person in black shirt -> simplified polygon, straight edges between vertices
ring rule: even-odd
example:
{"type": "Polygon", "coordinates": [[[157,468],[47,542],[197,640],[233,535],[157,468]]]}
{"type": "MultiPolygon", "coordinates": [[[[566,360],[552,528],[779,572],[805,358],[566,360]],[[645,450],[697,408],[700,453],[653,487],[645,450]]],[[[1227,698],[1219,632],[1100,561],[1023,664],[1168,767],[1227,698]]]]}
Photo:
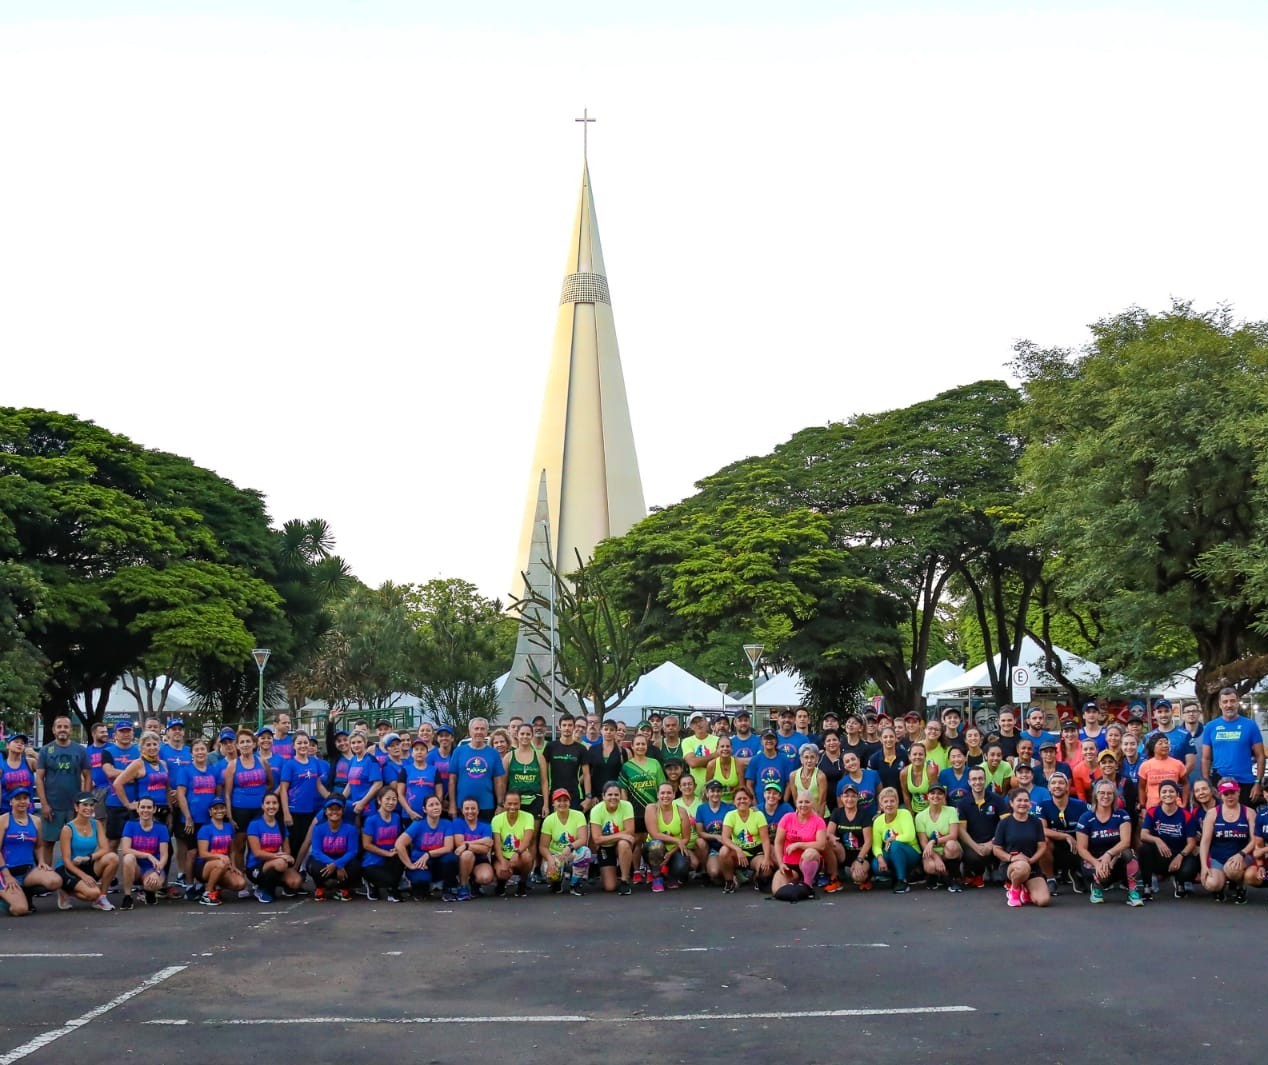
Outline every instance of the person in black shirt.
{"type": "Polygon", "coordinates": [[[824,890],[831,894],[845,889],[840,878],[843,872],[859,890],[869,890],[872,886],[870,881],[871,829],[872,819],[859,809],[857,786],[848,781],[842,789],[839,806],[830,815],[826,867],[829,881],[824,890]]]}
{"type": "Polygon", "coordinates": [[[946,749],[958,748],[967,752],[967,746],[961,731],[962,717],[961,711],[955,707],[948,707],[943,710],[941,717],[944,729],[942,744],[946,749]]]}
{"type": "Polygon", "coordinates": [[[999,866],[992,847],[1001,818],[1009,812],[1003,799],[987,791],[985,771],[979,766],[970,769],[968,775],[970,793],[957,802],[956,809],[962,828],[960,835],[963,853],[963,867],[966,886],[984,887],[986,876],[999,866]]]}
{"type": "Polygon", "coordinates": [[[870,758],[881,746],[877,743],[872,743],[863,738],[864,722],[862,716],[852,711],[845,719],[845,735],[842,741],[842,752],[851,751],[857,754],[861,766],[867,766],[870,758]]]}
{"type": "Polygon", "coordinates": [[[1051,897],[1040,866],[1048,847],[1042,822],[1031,814],[1031,797],[1024,789],[1016,788],[1008,795],[1012,816],[1002,819],[997,829],[993,845],[995,855],[1005,868],[1007,904],[1011,907],[1019,907],[1031,903],[1042,908],[1050,905],[1051,897]]]}
{"type": "Polygon", "coordinates": [[[559,788],[566,789],[572,797],[572,804],[579,808],[583,800],[591,797],[590,768],[585,759],[586,747],[575,739],[575,721],[573,717],[565,714],[558,719],[559,739],[550,741],[546,747],[545,754],[550,778],[548,791],[552,793],[559,788]]]}
{"type": "MultiPolygon", "coordinates": [[[[588,769],[591,792],[599,796],[608,783],[618,781],[627,753],[617,740],[616,722],[606,719],[600,726],[600,741],[586,749],[585,758],[588,769]]],[[[588,800],[583,804],[583,810],[587,811],[596,803],[588,800]]]]}
{"type": "Polygon", "coordinates": [[[990,744],[998,744],[1003,752],[1004,758],[1011,761],[1016,755],[1019,736],[1016,731],[1016,713],[1011,707],[1005,707],[1000,710],[998,717],[998,731],[993,735],[987,737],[988,749],[990,744]]]}

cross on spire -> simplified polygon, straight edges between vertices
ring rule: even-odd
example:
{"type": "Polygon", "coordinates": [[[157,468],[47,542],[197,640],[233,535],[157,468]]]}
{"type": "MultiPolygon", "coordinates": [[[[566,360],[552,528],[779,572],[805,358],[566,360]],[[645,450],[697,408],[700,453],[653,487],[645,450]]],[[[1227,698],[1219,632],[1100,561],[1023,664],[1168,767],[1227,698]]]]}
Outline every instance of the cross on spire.
{"type": "Polygon", "coordinates": [[[598,120],[588,116],[588,108],[584,108],[582,117],[575,118],[574,121],[583,124],[583,161],[588,162],[588,124],[598,120]]]}

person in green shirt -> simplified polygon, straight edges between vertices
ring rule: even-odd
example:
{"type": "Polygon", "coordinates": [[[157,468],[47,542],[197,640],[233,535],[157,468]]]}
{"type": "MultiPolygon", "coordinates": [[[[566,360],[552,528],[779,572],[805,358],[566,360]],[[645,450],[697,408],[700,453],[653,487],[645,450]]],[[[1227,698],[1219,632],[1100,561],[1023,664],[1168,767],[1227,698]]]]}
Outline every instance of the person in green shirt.
{"type": "Polygon", "coordinates": [[[589,816],[591,849],[596,856],[603,890],[627,896],[632,893],[631,876],[637,838],[633,805],[622,797],[622,790],[618,782],[609,782],[604,787],[601,802],[592,808],[589,816]]]}
{"type": "Polygon", "coordinates": [[[960,873],[961,846],[958,841],[958,813],[946,805],[946,788],[941,782],[934,782],[927,791],[928,807],[914,818],[924,871],[931,879],[931,887],[945,886],[952,893],[961,892],[960,873]]]}
{"type": "Polygon", "coordinates": [[[999,796],[1007,796],[1010,790],[1010,785],[1012,777],[1012,765],[1005,760],[1002,747],[997,744],[990,744],[987,749],[985,759],[982,767],[986,777],[986,784],[999,796]]]}
{"type": "Polygon", "coordinates": [[[908,810],[900,807],[898,791],[891,787],[883,788],[878,798],[880,813],[873,822],[872,833],[873,867],[875,876],[892,878],[894,894],[904,894],[909,891],[908,876],[910,871],[919,867],[921,859],[913,816],[908,810]]]}
{"type": "Polygon", "coordinates": [[[548,778],[546,759],[543,753],[533,747],[533,727],[528,724],[521,724],[514,735],[516,746],[503,756],[507,790],[517,792],[521,797],[522,808],[532,817],[540,818],[543,814],[545,784],[548,778]]]}
{"type": "Polygon", "coordinates": [[[591,852],[587,844],[588,836],[586,819],[582,813],[571,808],[571,793],[565,788],[558,788],[552,794],[553,811],[542,823],[539,840],[539,853],[546,866],[547,880],[553,893],[561,893],[567,879],[570,895],[585,895],[585,875],[591,859],[591,852]]]}
{"type": "Polygon", "coordinates": [[[518,875],[517,898],[528,895],[531,876],[535,863],[535,821],[531,814],[522,809],[522,796],[513,789],[505,795],[503,810],[493,818],[491,826],[495,843],[494,852],[495,895],[500,896],[505,894],[507,883],[513,875],[518,875]]]}
{"type": "MultiPolygon", "coordinates": [[[[623,765],[618,780],[622,793],[622,798],[630,802],[634,811],[636,840],[635,855],[642,856],[645,842],[644,817],[646,807],[655,804],[659,785],[667,780],[660,762],[649,756],[649,739],[647,734],[640,732],[632,740],[632,754],[623,765]]],[[[633,883],[637,884],[650,879],[650,869],[643,864],[633,872],[633,883]]]]}
{"type": "Polygon", "coordinates": [[[708,764],[716,755],[718,747],[718,737],[710,733],[708,718],[702,711],[695,711],[690,717],[688,723],[693,733],[683,741],[682,750],[686,765],[695,779],[697,791],[702,793],[708,778],[708,764]]]}

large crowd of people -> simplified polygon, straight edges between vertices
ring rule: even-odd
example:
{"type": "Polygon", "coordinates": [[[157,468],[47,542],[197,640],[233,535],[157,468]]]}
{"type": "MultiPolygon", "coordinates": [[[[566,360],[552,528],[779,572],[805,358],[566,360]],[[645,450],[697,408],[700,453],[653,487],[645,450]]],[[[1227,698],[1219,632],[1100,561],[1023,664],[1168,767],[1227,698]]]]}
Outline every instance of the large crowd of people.
{"type": "Polygon", "coordinates": [[[914,881],[952,894],[998,884],[1009,907],[1044,906],[1066,889],[1097,904],[1122,887],[1128,906],[1142,906],[1162,890],[1244,904],[1249,888],[1268,886],[1268,806],[1263,806],[1263,738],[1233,689],[1223,690],[1216,718],[1205,723],[1196,702],[1176,712],[1166,699],[1113,716],[1093,701],[1049,732],[1045,710],[1003,708],[989,734],[950,707],[937,716],[825,713],[814,730],[807,710],[782,711],[759,733],[744,709],[728,717],[655,715],[632,728],[610,720],[561,716],[553,739],[543,717],[495,728],[476,718],[460,743],[451,728],[425,723],[404,736],[385,721],[345,728],[336,709],[319,737],[293,730],[287,713],[260,729],[232,728],[187,742],[183,720],[98,724],[87,745],[73,741],[70,718],[57,718],[51,743],[29,751],[24,735],[9,736],[0,768],[0,908],[17,917],[34,911],[39,896],[55,896],[57,908],[130,909],[172,898],[215,907],[234,897],[268,902],[311,893],[316,901],[443,899],[558,893],[673,891],[693,882],[733,893],[745,885],[789,900],[849,890],[907,893],[914,881]]]}

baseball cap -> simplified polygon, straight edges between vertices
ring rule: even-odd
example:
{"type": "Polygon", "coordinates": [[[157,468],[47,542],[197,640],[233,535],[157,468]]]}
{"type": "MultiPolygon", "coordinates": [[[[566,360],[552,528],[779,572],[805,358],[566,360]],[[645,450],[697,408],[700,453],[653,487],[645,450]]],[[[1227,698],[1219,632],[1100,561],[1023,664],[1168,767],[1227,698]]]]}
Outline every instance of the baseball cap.
{"type": "Polygon", "coordinates": [[[1054,770],[1047,778],[1049,782],[1055,779],[1059,778],[1067,782],[1069,779],[1063,771],[1059,770],[1054,770]]]}
{"type": "Polygon", "coordinates": [[[738,709],[733,716],[735,718],[751,718],[751,712],[747,709],[738,709]]]}
{"type": "Polygon", "coordinates": [[[1042,751],[1046,749],[1050,749],[1054,750],[1058,749],[1058,743],[1054,740],[1049,738],[1042,741],[1039,745],[1038,749],[1042,751]]]}
{"type": "Polygon", "coordinates": [[[1172,709],[1172,703],[1167,698],[1161,698],[1154,703],[1154,708],[1157,709],[1161,708],[1172,709]]]}
{"type": "MultiPolygon", "coordinates": [[[[226,800],[221,796],[213,796],[208,805],[208,809],[217,806],[227,806],[226,800]]],[[[337,800],[330,800],[338,805],[342,805],[341,801],[337,800]]]]}
{"type": "Polygon", "coordinates": [[[22,741],[24,743],[28,743],[29,739],[27,735],[23,733],[17,733],[8,737],[8,742],[22,741]]]}
{"type": "Polygon", "coordinates": [[[258,729],[255,734],[258,737],[267,734],[271,736],[275,735],[272,727],[268,725],[264,725],[258,729]]]}
{"type": "Polygon", "coordinates": [[[685,768],[686,766],[685,760],[679,757],[668,757],[661,762],[662,769],[674,766],[685,768]]]}
{"type": "MultiPolygon", "coordinates": [[[[827,710],[822,716],[822,720],[826,721],[830,719],[835,720],[841,720],[840,716],[835,710],[827,710]]],[[[858,716],[853,713],[847,716],[858,716]]]]}
{"type": "Polygon", "coordinates": [[[442,733],[446,733],[450,735],[454,735],[454,729],[450,726],[446,724],[441,724],[436,727],[435,732],[438,735],[442,733]]]}
{"type": "Polygon", "coordinates": [[[127,719],[116,723],[113,727],[112,731],[116,732],[122,730],[135,730],[135,724],[127,719]]]}
{"type": "Polygon", "coordinates": [[[394,742],[399,742],[401,739],[399,733],[394,732],[390,732],[383,737],[382,744],[385,747],[394,742]]]}
{"type": "Polygon", "coordinates": [[[932,782],[927,790],[926,794],[936,791],[939,791],[945,794],[947,789],[945,785],[937,781],[932,782]]]}
{"type": "Polygon", "coordinates": [[[772,729],[768,728],[762,732],[761,737],[763,740],[768,738],[773,739],[778,739],[778,733],[772,729]]]}
{"type": "Polygon", "coordinates": [[[716,779],[708,780],[705,785],[706,790],[716,789],[721,791],[723,786],[721,781],[716,779]]]}
{"type": "MultiPolygon", "coordinates": [[[[1217,789],[1219,793],[1228,793],[1240,791],[1240,786],[1237,781],[1228,778],[1220,779],[1217,789]]],[[[19,789],[19,791],[26,791],[29,795],[29,789],[19,789]]],[[[11,794],[18,794],[17,790],[11,794]]]]}
{"type": "Polygon", "coordinates": [[[341,809],[344,807],[344,800],[338,797],[332,796],[325,802],[323,809],[328,809],[332,807],[337,807],[341,809]]]}
{"type": "Polygon", "coordinates": [[[1062,722],[1061,727],[1061,731],[1078,731],[1078,723],[1071,719],[1067,719],[1062,722]]]}
{"type": "Polygon", "coordinates": [[[552,791],[551,796],[552,802],[562,798],[571,799],[571,794],[566,788],[558,788],[552,791]]]}
{"type": "MultiPolygon", "coordinates": [[[[22,786],[9,791],[9,799],[24,795],[28,797],[32,797],[32,791],[30,787],[22,786]]],[[[1223,790],[1223,786],[1221,783],[1221,790],[1223,790]]]]}
{"type": "Polygon", "coordinates": [[[168,720],[166,727],[170,728],[175,727],[185,727],[185,721],[178,717],[168,720]]]}
{"type": "Polygon", "coordinates": [[[783,790],[783,786],[776,782],[772,782],[765,785],[764,791],[774,790],[782,794],[783,790]]]}
{"type": "Polygon", "coordinates": [[[234,729],[230,727],[226,727],[221,729],[218,735],[218,740],[236,739],[236,733],[234,729]]]}
{"type": "Polygon", "coordinates": [[[86,802],[95,803],[95,795],[91,792],[80,792],[75,796],[74,803],[78,804],[86,802]]]}
{"type": "Polygon", "coordinates": [[[921,715],[917,712],[913,711],[909,711],[903,715],[904,720],[912,720],[917,721],[921,720],[921,715]]]}
{"type": "Polygon", "coordinates": [[[858,795],[858,786],[853,782],[848,780],[840,787],[840,794],[844,794],[846,792],[853,792],[858,795]]]}
{"type": "Polygon", "coordinates": [[[1014,768],[1014,773],[1024,771],[1033,773],[1035,767],[1025,762],[1018,762],[1014,768]]]}
{"type": "Polygon", "coordinates": [[[1091,709],[1099,709],[1099,704],[1094,700],[1089,700],[1083,704],[1081,709],[1085,711],[1091,709]]]}
{"type": "Polygon", "coordinates": [[[696,720],[701,719],[707,720],[707,715],[701,711],[695,711],[688,716],[687,723],[690,724],[694,723],[696,720]]]}
{"type": "Polygon", "coordinates": [[[349,732],[344,729],[338,729],[333,734],[336,739],[341,736],[345,737],[349,736],[349,732]]]}
{"type": "Polygon", "coordinates": [[[1114,761],[1116,764],[1118,760],[1116,755],[1112,751],[1106,750],[1100,753],[1097,757],[1098,762],[1108,760],[1114,761]]]}
{"type": "Polygon", "coordinates": [[[411,744],[411,748],[420,745],[426,747],[428,742],[420,737],[413,739],[411,744]]]}

